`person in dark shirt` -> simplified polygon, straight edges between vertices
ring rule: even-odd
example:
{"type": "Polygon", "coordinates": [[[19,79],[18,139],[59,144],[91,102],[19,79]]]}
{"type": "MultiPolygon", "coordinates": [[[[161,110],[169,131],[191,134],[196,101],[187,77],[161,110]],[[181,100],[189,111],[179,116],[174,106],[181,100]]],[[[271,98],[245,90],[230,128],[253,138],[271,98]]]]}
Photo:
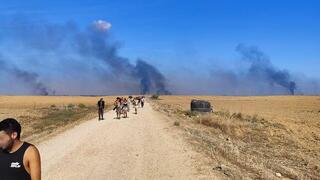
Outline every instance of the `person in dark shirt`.
{"type": "Polygon", "coordinates": [[[97,104],[98,108],[99,121],[100,120],[104,120],[104,116],[103,118],[104,113],[105,103],[102,97],[98,102],[97,104]]]}
{"type": "Polygon", "coordinates": [[[41,164],[40,155],[38,149],[34,145],[24,142],[20,140],[21,126],[18,121],[12,118],[1,120],[0,125],[0,179],[9,180],[41,180],[41,164]]]}
{"type": "Polygon", "coordinates": [[[146,97],[142,96],[141,99],[141,106],[143,109],[145,100],[144,98],[146,97]]]}

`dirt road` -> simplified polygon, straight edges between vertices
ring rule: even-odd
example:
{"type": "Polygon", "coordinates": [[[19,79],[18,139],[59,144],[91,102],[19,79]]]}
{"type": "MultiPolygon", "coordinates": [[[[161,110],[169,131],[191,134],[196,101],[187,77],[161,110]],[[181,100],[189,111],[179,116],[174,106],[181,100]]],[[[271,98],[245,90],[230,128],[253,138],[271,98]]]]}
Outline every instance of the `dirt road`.
{"type": "Polygon", "coordinates": [[[179,135],[172,123],[168,123],[163,115],[153,110],[147,102],[144,108],[139,108],[137,116],[131,111],[128,118],[115,119],[115,113],[112,111],[106,113],[104,122],[96,119],[89,120],[48,140],[37,145],[39,148],[42,158],[42,171],[44,179],[64,180],[75,179],[96,180],[115,179],[144,179],[148,180],[155,179],[216,179],[209,175],[204,175],[200,167],[197,167],[199,155],[191,149],[189,145],[179,135]]]}

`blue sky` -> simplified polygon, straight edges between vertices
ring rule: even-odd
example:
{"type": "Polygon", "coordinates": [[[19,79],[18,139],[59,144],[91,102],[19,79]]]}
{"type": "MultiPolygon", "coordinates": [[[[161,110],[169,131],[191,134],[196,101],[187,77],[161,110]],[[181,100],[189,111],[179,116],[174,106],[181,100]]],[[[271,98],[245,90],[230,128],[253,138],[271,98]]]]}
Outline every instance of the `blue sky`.
{"type": "Polygon", "coordinates": [[[8,1],[0,0],[0,16],[10,16],[16,14],[21,14],[33,17],[35,19],[44,19],[53,23],[62,23],[72,20],[84,27],[98,19],[106,20],[112,24],[111,32],[114,38],[122,44],[120,51],[121,55],[128,57],[133,60],[140,57],[156,65],[161,69],[174,72],[180,68],[195,70],[192,68],[202,68],[209,69],[217,64],[233,66],[238,57],[235,47],[240,43],[256,46],[268,55],[275,66],[312,77],[320,78],[320,22],[320,2],[311,0],[307,1],[281,0],[250,1],[246,0],[236,1],[226,0],[176,1],[172,0],[150,1],[145,0],[133,1],[118,0],[114,1],[83,0],[73,1],[52,1],[34,0],[22,1],[12,0],[8,1]]]}
{"type": "MultiPolygon", "coordinates": [[[[13,0],[8,1],[0,0],[0,53],[6,57],[6,61],[16,60],[19,68],[33,71],[40,76],[35,81],[54,79],[48,86],[53,88],[70,89],[72,85],[68,86],[66,82],[61,83],[58,77],[62,76],[54,65],[64,62],[63,59],[69,59],[68,64],[70,69],[82,66],[78,64],[73,64],[72,59],[66,55],[60,56],[60,51],[56,51],[56,55],[52,57],[41,50],[41,40],[50,45],[58,42],[48,42],[45,34],[34,34],[37,39],[32,42],[33,37],[25,38],[22,30],[12,29],[20,26],[6,24],[6,20],[16,17],[25,17],[27,26],[39,24],[51,25],[60,24],[62,28],[69,22],[75,23],[79,27],[84,30],[99,20],[110,23],[112,27],[108,30],[108,37],[117,42],[121,46],[118,50],[121,57],[127,57],[134,67],[138,57],[157,68],[168,80],[168,88],[175,93],[224,94],[226,89],[231,91],[227,94],[272,94],[287,93],[290,81],[294,81],[297,85],[296,92],[302,94],[320,94],[320,22],[320,2],[313,0],[306,1],[284,0],[267,0],[263,1],[251,0],[210,0],[193,1],[171,0],[152,1],[142,0],[137,1],[119,0],[115,1],[81,0],[76,1],[58,0],[54,1],[34,0],[23,1],[13,0]],[[244,71],[242,58],[250,51],[254,55],[260,54],[251,67],[256,71],[250,71],[250,65],[244,71]],[[33,66],[29,66],[32,59],[33,49],[26,43],[22,49],[17,48],[20,44],[19,38],[25,42],[39,43],[35,52],[40,53],[41,58],[35,58],[33,66]],[[266,57],[270,58],[271,64],[265,63],[254,66],[260,59],[266,57]],[[21,33],[16,37],[5,38],[11,31],[21,33]],[[252,79],[256,74],[258,83],[251,83],[252,79]],[[40,61],[44,59],[50,59],[53,63],[46,65],[47,61],[40,61]],[[242,45],[242,53],[236,50],[239,44],[242,45]],[[186,77],[189,78],[189,82],[184,82],[186,77]],[[274,78],[281,76],[282,80],[274,78]],[[42,64],[43,68],[37,66],[42,64]],[[205,80],[200,79],[205,76],[205,80]],[[199,91],[196,87],[201,87],[199,91]]],[[[80,80],[75,87],[82,87],[83,85],[80,80]]],[[[86,91],[77,93],[92,93],[91,88],[86,91]]],[[[63,37],[63,33],[53,38],[63,37]]],[[[61,91],[61,93],[68,93],[72,91],[61,91]]],[[[70,81],[75,78],[69,75],[70,81]]],[[[85,56],[77,60],[85,60],[85,56]]],[[[0,89],[0,93],[8,91],[0,89]]],[[[109,90],[100,90],[104,92],[109,90]]],[[[6,80],[2,79],[2,83],[6,80]]]]}

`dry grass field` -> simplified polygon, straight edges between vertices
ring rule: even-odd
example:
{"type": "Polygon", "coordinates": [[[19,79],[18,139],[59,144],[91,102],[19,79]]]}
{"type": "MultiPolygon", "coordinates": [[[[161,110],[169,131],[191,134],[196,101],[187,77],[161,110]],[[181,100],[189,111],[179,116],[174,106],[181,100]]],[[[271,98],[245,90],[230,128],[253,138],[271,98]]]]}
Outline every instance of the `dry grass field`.
{"type": "Polygon", "coordinates": [[[320,96],[259,96],[255,97],[207,96],[160,96],[158,100],[151,100],[154,108],[165,113],[174,120],[174,125],[179,126],[184,129],[194,142],[196,146],[210,155],[215,164],[213,169],[222,173],[231,178],[238,179],[241,174],[242,177],[257,178],[264,178],[268,179],[279,176],[283,178],[298,179],[320,179],[320,96]],[[198,114],[190,111],[190,101],[193,99],[200,99],[210,101],[214,109],[214,113],[204,114],[198,114]]]}
{"type": "MultiPolygon", "coordinates": [[[[220,173],[228,179],[274,179],[280,177],[286,179],[320,179],[320,96],[258,96],[254,97],[220,96],[161,96],[156,100],[152,98],[148,100],[155,109],[167,115],[172,124],[185,132],[187,138],[196,150],[206,155],[210,159],[209,165],[215,173],[220,173]],[[213,113],[202,114],[190,112],[190,102],[193,99],[209,100],[215,109],[213,113]]],[[[97,116],[96,103],[100,97],[71,96],[0,96],[0,119],[11,117],[18,119],[23,127],[22,138],[35,143],[39,136],[57,133],[61,129],[70,127],[82,121],[91,119],[97,116]]],[[[109,110],[115,97],[106,95],[105,100],[109,110]]]]}
{"type": "MultiPolygon", "coordinates": [[[[41,135],[53,132],[58,128],[73,124],[79,122],[83,120],[87,120],[97,116],[96,104],[100,97],[78,96],[0,96],[0,119],[9,118],[16,118],[22,125],[23,130],[22,135],[23,138],[30,138],[36,135],[42,134],[41,135]]],[[[108,107],[113,102],[115,97],[110,96],[106,96],[102,98],[104,98],[108,107]]]]}

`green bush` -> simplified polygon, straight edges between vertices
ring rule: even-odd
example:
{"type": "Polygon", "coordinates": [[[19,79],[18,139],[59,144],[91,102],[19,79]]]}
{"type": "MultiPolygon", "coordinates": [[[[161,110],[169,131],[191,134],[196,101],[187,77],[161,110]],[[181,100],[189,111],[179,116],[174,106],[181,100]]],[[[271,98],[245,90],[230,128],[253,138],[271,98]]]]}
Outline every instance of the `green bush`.
{"type": "Polygon", "coordinates": [[[82,109],[87,107],[86,106],[86,105],[82,103],[81,103],[77,106],[82,109]]]}
{"type": "Polygon", "coordinates": [[[155,100],[159,99],[159,95],[155,94],[154,93],[151,97],[151,99],[157,99],[155,100]]]}
{"type": "Polygon", "coordinates": [[[76,106],[73,104],[69,104],[66,106],[70,109],[74,108],[76,106]]]}

